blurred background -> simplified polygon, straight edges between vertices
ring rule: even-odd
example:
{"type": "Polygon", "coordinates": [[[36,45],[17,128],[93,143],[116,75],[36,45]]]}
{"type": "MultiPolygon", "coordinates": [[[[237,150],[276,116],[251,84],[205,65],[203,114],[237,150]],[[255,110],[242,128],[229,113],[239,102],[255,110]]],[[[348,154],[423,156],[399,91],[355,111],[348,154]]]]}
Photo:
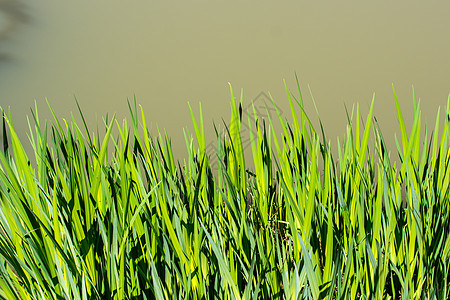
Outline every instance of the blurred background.
{"type": "Polygon", "coordinates": [[[352,105],[359,103],[361,112],[366,115],[375,92],[375,115],[391,148],[395,147],[393,134],[399,132],[392,89],[394,83],[408,128],[412,118],[412,85],[421,101],[423,124],[434,125],[438,107],[445,108],[449,92],[450,48],[450,1],[359,1],[353,0],[331,1],[199,1],[139,1],[125,2],[100,0],[96,1],[36,1],[0,0],[0,106],[11,110],[17,129],[24,138],[28,129],[27,121],[36,100],[41,118],[51,118],[44,99],[49,101],[58,116],[69,119],[71,111],[77,116],[76,96],[92,129],[103,124],[103,118],[116,112],[119,120],[129,116],[127,99],[135,99],[143,107],[151,133],[156,135],[158,128],[167,130],[178,159],[186,154],[183,127],[192,130],[188,101],[198,117],[198,108],[201,101],[208,140],[214,141],[213,123],[229,122],[230,112],[229,82],[238,96],[243,88],[244,107],[255,101],[261,105],[271,94],[284,117],[290,119],[289,107],[283,82],[296,94],[295,71],[298,75],[304,98],[306,109],[312,119],[317,119],[310,95],[311,91],[332,147],[336,147],[336,137],[344,135],[347,123],[345,105],[351,110],[352,105]]]}

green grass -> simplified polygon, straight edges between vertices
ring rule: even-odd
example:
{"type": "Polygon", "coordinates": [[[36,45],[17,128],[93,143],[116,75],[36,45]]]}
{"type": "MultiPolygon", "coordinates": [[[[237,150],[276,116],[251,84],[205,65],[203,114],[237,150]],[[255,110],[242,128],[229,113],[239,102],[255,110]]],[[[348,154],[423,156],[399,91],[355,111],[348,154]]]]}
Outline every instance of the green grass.
{"type": "Polygon", "coordinates": [[[419,100],[413,99],[413,125],[407,132],[399,104],[394,92],[401,137],[397,142],[398,165],[393,162],[373,114],[374,99],[363,127],[358,109],[348,112],[347,134],[337,145],[337,158],[333,154],[322,127],[316,132],[304,109],[299,86],[296,97],[286,88],[292,115],[292,121],[283,120],[279,111],[277,120],[259,118],[255,109],[242,112],[242,97],[236,102],[232,91],[230,126],[217,127],[218,170],[213,172],[206,151],[205,131],[201,111],[199,121],[191,108],[195,134],[185,133],[188,155],[182,163],[174,160],[169,137],[158,132],[154,137],[148,131],[143,111],[130,104],[130,124],[113,119],[104,125],[105,135],[92,135],[82,117],[83,123],[60,121],[55,115],[51,126],[39,119],[37,107],[29,124],[33,154],[26,153],[17,135],[10,115],[3,113],[3,149],[0,153],[0,297],[7,299],[361,299],[450,299],[449,139],[450,111],[448,102],[443,122],[438,111],[433,132],[422,129],[419,100]],[[241,127],[245,121],[250,126],[252,163],[245,161],[241,127]],[[282,136],[274,131],[275,121],[282,127],[282,136]],[[245,167],[252,164],[255,171],[250,173],[245,167]]]}

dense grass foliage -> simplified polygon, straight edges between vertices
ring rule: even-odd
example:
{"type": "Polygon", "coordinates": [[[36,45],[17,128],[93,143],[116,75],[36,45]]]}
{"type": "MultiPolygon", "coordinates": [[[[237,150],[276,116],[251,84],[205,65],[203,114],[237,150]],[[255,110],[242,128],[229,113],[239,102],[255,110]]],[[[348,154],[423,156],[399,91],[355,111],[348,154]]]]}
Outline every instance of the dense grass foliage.
{"type": "Polygon", "coordinates": [[[59,121],[57,116],[49,127],[40,120],[36,109],[30,124],[30,140],[34,150],[33,164],[16,134],[11,117],[4,113],[0,179],[0,297],[10,299],[329,299],[450,299],[449,168],[450,109],[448,103],[443,123],[438,114],[432,135],[422,127],[419,101],[414,100],[412,129],[407,133],[398,102],[395,96],[401,135],[397,147],[400,163],[395,166],[373,115],[373,101],[363,127],[358,108],[348,113],[347,135],[337,146],[338,157],[334,158],[323,130],[316,132],[304,111],[300,90],[295,98],[286,88],[292,115],[292,121],[259,118],[255,111],[243,112],[232,92],[230,125],[217,129],[219,170],[213,172],[207,155],[203,119],[192,116],[195,134],[185,133],[188,156],[182,164],[174,160],[169,138],[163,135],[152,136],[147,129],[144,113],[130,105],[131,123],[105,122],[105,133],[92,135],[84,122],[81,127],[75,122],[59,121]],[[250,127],[253,172],[247,171],[241,133],[245,121],[250,127]],[[274,122],[280,122],[282,135],[274,133],[274,122]]]}

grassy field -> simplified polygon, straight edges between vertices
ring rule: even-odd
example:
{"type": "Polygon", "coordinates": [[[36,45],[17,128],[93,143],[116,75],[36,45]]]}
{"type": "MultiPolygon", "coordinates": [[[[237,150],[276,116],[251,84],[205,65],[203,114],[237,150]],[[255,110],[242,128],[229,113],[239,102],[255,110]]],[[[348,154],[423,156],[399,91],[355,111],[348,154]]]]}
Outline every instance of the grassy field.
{"type": "Polygon", "coordinates": [[[348,113],[347,135],[337,146],[337,157],[333,157],[330,145],[322,129],[315,130],[303,108],[300,88],[293,94],[286,88],[292,119],[260,119],[254,110],[242,111],[242,97],[236,101],[231,88],[231,119],[229,125],[217,127],[217,171],[212,171],[208,157],[202,116],[195,118],[191,109],[194,132],[185,134],[188,155],[182,163],[174,160],[169,138],[161,133],[149,134],[144,114],[135,104],[130,104],[130,123],[113,120],[104,124],[104,132],[93,134],[84,121],[79,124],[59,120],[56,115],[50,126],[40,120],[36,109],[30,123],[29,136],[35,153],[26,154],[9,115],[3,112],[3,148],[0,152],[1,167],[0,174],[0,297],[9,299],[339,299],[450,299],[449,141],[450,110],[448,102],[442,121],[438,112],[433,131],[425,131],[421,123],[420,102],[413,99],[413,125],[407,132],[395,92],[394,96],[400,132],[395,155],[400,163],[394,164],[373,115],[373,101],[363,127],[358,107],[348,113]],[[241,133],[243,124],[250,126],[252,162],[245,161],[241,133]],[[275,121],[282,127],[282,135],[274,132],[275,121]],[[245,167],[254,164],[254,173],[245,167]]]}

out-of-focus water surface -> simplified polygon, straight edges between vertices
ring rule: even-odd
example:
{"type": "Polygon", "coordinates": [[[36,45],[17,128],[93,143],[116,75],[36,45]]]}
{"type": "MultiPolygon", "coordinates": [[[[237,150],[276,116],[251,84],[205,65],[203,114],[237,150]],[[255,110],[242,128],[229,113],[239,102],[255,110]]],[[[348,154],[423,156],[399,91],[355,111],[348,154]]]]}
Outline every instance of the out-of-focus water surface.
{"type": "Polygon", "coordinates": [[[345,104],[349,107],[358,101],[363,114],[367,113],[374,91],[376,95],[375,114],[387,137],[398,129],[391,85],[394,84],[408,124],[411,120],[413,84],[417,96],[421,98],[423,120],[432,126],[438,106],[445,106],[450,89],[449,78],[450,63],[448,30],[450,26],[450,2],[446,1],[314,1],[229,1],[217,2],[193,0],[189,1],[134,1],[130,2],[108,1],[36,1],[0,0],[0,105],[4,108],[10,107],[18,130],[25,136],[26,116],[37,101],[41,118],[51,118],[45,103],[47,97],[58,116],[68,118],[71,111],[76,112],[75,95],[84,111],[89,124],[101,124],[103,116],[116,112],[119,119],[129,115],[126,99],[135,97],[145,110],[148,124],[154,134],[157,127],[167,129],[177,153],[184,154],[185,143],[182,128],[192,128],[187,102],[197,111],[201,101],[208,137],[214,138],[212,122],[220,123],[222,118],[229,119],[229,81],[237,94],[244,88],[244,105],[248,104],[262,92],[273,96],[285,116],[290,116],[282,79],[292,90],[296,90],[294,72],[298,73],[307,109],[314,120],[315,114],[308,88],[312,91],[326,131],[334,144],[336,136],[344,134],[346,121],[345,104]]]}

